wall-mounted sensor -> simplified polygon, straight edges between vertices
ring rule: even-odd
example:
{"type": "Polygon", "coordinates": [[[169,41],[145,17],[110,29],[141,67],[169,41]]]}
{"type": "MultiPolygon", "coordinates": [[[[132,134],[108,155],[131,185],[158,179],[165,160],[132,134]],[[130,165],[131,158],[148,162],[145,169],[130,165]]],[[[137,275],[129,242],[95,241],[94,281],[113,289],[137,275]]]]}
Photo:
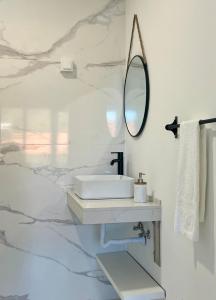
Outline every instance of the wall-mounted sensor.
{"type": "Polygon", "coordinates": [[[60,71],[63,72],[73,72],[74,70],[74,65],[73,60],[69,57],[62,57],[60,60],[60,71]]]}

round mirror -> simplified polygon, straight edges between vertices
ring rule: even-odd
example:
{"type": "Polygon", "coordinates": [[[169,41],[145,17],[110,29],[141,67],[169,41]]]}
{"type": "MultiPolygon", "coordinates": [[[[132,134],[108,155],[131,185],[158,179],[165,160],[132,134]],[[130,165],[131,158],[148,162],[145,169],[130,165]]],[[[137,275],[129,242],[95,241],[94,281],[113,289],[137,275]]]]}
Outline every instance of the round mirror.
{"type": "Polygon", "coordinates": [[[141,56],[137,55],[133,57],[128,66],[125,80],[124,91],[124,113],[125,121],[129,134],[134,137],[139,136],[144,128],[147,119],[149,103],[149,81],[147,65],[141,56]]]}

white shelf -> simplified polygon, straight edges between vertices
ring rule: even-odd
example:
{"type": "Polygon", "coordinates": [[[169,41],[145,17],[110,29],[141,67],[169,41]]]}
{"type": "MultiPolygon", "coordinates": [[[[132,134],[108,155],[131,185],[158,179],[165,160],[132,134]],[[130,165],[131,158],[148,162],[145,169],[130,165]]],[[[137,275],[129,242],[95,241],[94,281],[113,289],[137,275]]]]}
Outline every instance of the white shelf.
{"type": "Polygon", "coordinates": [[[92,200],[84,200],[80,198],[72,192],[68,192],[68,206],[78,218],[82,224],[99,224],[118,223],[122,223],[142,221],[142,222],[149,221],[161,221],[161,206],[160,201],[151,202],[143,203],[136,203],[131,199],[114,199],[92,200]]]}
{"type": "Polygon", "coordinates": [[[122,252],[118,252],[102,254],[97,255],[97,261],[119,296],[121,300],[165,300],[165,291],[154,281],[134,259],[130,256],[128,252],[124,251],[122,252]]]}

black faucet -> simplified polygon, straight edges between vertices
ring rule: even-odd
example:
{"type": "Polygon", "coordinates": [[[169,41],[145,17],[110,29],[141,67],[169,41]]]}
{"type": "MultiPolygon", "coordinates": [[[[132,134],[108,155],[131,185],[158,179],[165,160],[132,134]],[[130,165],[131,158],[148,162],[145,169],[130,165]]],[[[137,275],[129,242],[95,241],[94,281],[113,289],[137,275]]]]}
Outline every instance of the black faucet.
{"type": "Polygon", "coordinates": [[[113,159],[110,163],[111,166],[115,164],[116,162],[118,165],[118,175],[123,175],[124,173],[124,163],[123,152],[111,152],[111,154],[117,154],[117,159],[113,159]]]}

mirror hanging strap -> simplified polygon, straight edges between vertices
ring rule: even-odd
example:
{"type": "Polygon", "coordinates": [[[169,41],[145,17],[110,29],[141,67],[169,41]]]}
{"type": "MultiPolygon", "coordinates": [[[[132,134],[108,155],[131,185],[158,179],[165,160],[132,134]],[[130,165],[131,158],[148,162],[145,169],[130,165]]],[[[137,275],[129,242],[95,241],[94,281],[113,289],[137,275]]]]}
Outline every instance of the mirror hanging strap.
{"type": "Polygon", "coordinates": [[[131,57],[131,53],[133,45],[133,41],[134,37],[135,26],[137,27],[139,39],[142,52],[143,58],[145,63],[147,63],[146,55],[145,54],[143,42],[140,28],[137,14],[135,14],[133,19],[133,23],[131,36],[130,43],[129,53],[128,55],[127,66],[129,65],[131,57]]]}

